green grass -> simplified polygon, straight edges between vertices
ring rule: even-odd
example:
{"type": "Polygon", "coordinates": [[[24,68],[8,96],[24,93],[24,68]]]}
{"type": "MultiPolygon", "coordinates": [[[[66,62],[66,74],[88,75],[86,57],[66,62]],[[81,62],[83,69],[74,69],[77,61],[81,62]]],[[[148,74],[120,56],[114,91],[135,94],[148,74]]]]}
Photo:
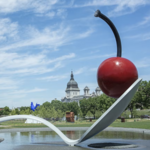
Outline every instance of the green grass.
{"type": "Polygon", "coordinates": [[[120,122],[115,122],[110,125],[112,127],[118,127],[131,128],[135,128],[146,129],[150,129],[150,122],[148,119],[147,121],[143,120],[145,121],[131,122],[126,122],[122,123],[120,122]]]}
{"type": "MultiPolygon", "coordinates": [[[[117,119],[117,120],[109,126],[113,127],[117,127],[132,128],[149,129],[150,129],[150,120],[143,119],[138,121],[136,120],[138,119],[126,119],[126,122],[122,123],[120,119],[117,119]]],[[[9,121],[1,123],[0,124],[0,129],[15,128],[42,128],[47,127],[46,125],[42,124],[24,124],[25,120],[11,120],[13,121],[9,121]]],[[[89,127],[97,120],[95,120],[91,122],[85,120],[83,121],[76,121],[75,123],[63,122],[55,121],[57,122],[52,122],[52,124],[53,124],[57,127],[89,127]]]]}
{"type": "Polygon", "coordinates": [[[73,124],[61,125],[56,125],[56,127],[89,127],[93,124],[92,123],[90,124],[73,124]]]}
{"type": "MultiPolygon", "coordinates": [[[[18,125],[14,125],[10,127],[0,127],[0,129],[13,128],[45,128],[48,126],[42,125],[34,125],[31,124],[22,126],[18,125]]],[[[67,124],[65,125],[56,125],[56,127],[89,127],[93,124],[67,124]]]]}
{"type": "MultiPolygon", "coordinates": [[[[135,112],[134,116],[135,115],[136,118],[140,118],[141,116],[146,114],[150,116],[150,110],[148,109],[145,109],[141,110],[135,110],[134,114],[135,112]]],[[[121,115],[121,116],[128,118],[130,117],[128,116],[132,114],[131,113],[129,110],[124,111],[121,115]]]]}
{"type": "MultiPolygon", "coordinates": [[[[0,129],[6,129],[6,127],[0,127],[0,129]]],[[[7,127],[7,129],[8,129],[8,128],[7,127]]]]}
{"type": "MultiPolygon", "coordinates": [[[[12,121],[8,121],[0,123],[0,129],[11,128],[38,128],[47,127],[46,125],[42,124],[25,124],[25,122],[24,124],[25,120],[21,120],[17,121],[18,120],[14,120],[12,121]]],[[[95,121],[91,122],[87,121],[83,120],[85,121],[79,122],[81,121],[77,121],[73,123],[65,122],[60,122],[58,121],[54,122],[50,122],[53,124],[57,127],[90,127],[94,122],[95,121]]]]}

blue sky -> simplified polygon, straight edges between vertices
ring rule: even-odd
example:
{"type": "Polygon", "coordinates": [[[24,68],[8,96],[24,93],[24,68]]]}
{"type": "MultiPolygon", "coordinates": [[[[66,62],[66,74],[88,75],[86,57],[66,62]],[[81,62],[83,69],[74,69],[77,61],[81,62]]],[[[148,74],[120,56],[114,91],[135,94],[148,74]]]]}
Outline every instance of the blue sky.
{"type": "Polygon", "coordinates": [[[42,104],[46,101],[50,101],[56,98],[60,100],[64,96],[67,83],[70,79],[71,70],[73,70],[75,79],[78,83],[80,89],[80,93],[83,94],[83,88],[88,85],[91,94],[97,86],[96,75],[97,69],[101,62],[110,57],[116,56],[116,45],[114,36],[111,30],[103,20],[94,17],[94,13],[98,9],[104,14],[110,18],[117,28],[121,38],[123,52],[122,56],[132,61],[136,66],[140,77],[144,80],[150,80],[150,8],[150,0],[81,0],[11,0],[7,0],[7,4],[5,1],[0,1],[0,107],[10,106],[11,107],[29,106],[31,102],[42,104]]]}

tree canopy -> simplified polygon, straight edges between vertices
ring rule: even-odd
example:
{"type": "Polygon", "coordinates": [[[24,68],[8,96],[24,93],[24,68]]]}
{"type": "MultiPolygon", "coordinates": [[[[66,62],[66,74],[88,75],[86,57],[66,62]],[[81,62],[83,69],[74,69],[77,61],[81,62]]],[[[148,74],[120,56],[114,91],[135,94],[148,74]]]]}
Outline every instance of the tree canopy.
{"type": "Polygon", "coordinates": [[[148,108],[146,109],[150,108],[150,81],[142,81],[139,86],[139,87],[137,91],[133,97],[130,103],[126,109],[129,109],[131,113],[131,117],[133,117],[133,114],[134,108],[139,108],[141,109],[148,108]]]}

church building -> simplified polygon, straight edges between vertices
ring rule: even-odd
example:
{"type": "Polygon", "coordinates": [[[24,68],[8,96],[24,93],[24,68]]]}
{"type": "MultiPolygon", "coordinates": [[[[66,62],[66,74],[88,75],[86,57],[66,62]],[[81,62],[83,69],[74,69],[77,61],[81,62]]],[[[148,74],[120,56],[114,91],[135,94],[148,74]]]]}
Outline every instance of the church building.
{"type": "Polygon", "coordinates": [[[66,96],[61,99],[62,102],[71,102],[75,101],[76,102],[80,102],[78,101],[85,98],[87,99],[91,97],[93,97],[100,96],[101,92],[100,88],[98,87],[94,90],[96,91],[90,94],[89,92],[90,90],[86,85],[85,88],[82,90],[84,91],[84,95],[80,95],[80,90],[77,83],[74,79],[73,71],[72,73],[71,71],[71,76],[70,80],[67,84],[67,87],[65,91],[66,92],[66,96]]]}

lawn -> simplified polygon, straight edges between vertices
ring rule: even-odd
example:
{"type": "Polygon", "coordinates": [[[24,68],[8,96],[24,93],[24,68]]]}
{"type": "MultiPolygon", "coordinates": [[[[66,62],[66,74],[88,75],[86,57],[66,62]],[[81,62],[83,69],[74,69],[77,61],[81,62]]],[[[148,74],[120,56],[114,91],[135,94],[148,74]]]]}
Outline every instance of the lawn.
{"type": "MultiPolygon", "coordinates": [[[[0,129],[11,128],[36,128],[47,127],[46,125],[42,124],[27,124],[23,123],[26,121],[24,120],[11,120],[13,121],[8,121],[0,123],[0,129]]],[[[57,127],[89,127],[96,121],[91,122],[87,121],[83,120],[85,121],[77,121],[73,123],[65,122],[64,121],[60,122],[59,121],[51,122],[53,124],[57,127]]]]}
{"type": "MultiPolygon", "coordinates": [[[[115,120],[110,126],[113,127],[118,127],[131,128],[135,128],[150,129],[150,120],[144,119],[140,120],[142,119],[126,119],[126,122],[122,123],[120,119],[115,120]]],[[[38,128],[47,127],[46,125],[42,124],[24,124],[25,120],[11,120],[13,121],[8,121],[0,123],[0,129],[13,128],[38,128]]],[[[57,122],[51,122],[57,127],[89,127],[97,120],[95,120],[91,122],[84,120],[82,121],[77,121],[73,123],[66,122],[62,121],[64,122],[55,121],[57,122]]]]}
{"type": "Polygon", "coordinates": [[[146,129],[150,129],[150,120],[143,119],[139,121],[137,121],[136,119],[132,121],[131,120],[127,120],[127,122],[121,123],[123,122],[118,122],[116,121],[114,122],[109,126],[114,127],[118,127],[131,128],[135,128],[146,129]]]}

